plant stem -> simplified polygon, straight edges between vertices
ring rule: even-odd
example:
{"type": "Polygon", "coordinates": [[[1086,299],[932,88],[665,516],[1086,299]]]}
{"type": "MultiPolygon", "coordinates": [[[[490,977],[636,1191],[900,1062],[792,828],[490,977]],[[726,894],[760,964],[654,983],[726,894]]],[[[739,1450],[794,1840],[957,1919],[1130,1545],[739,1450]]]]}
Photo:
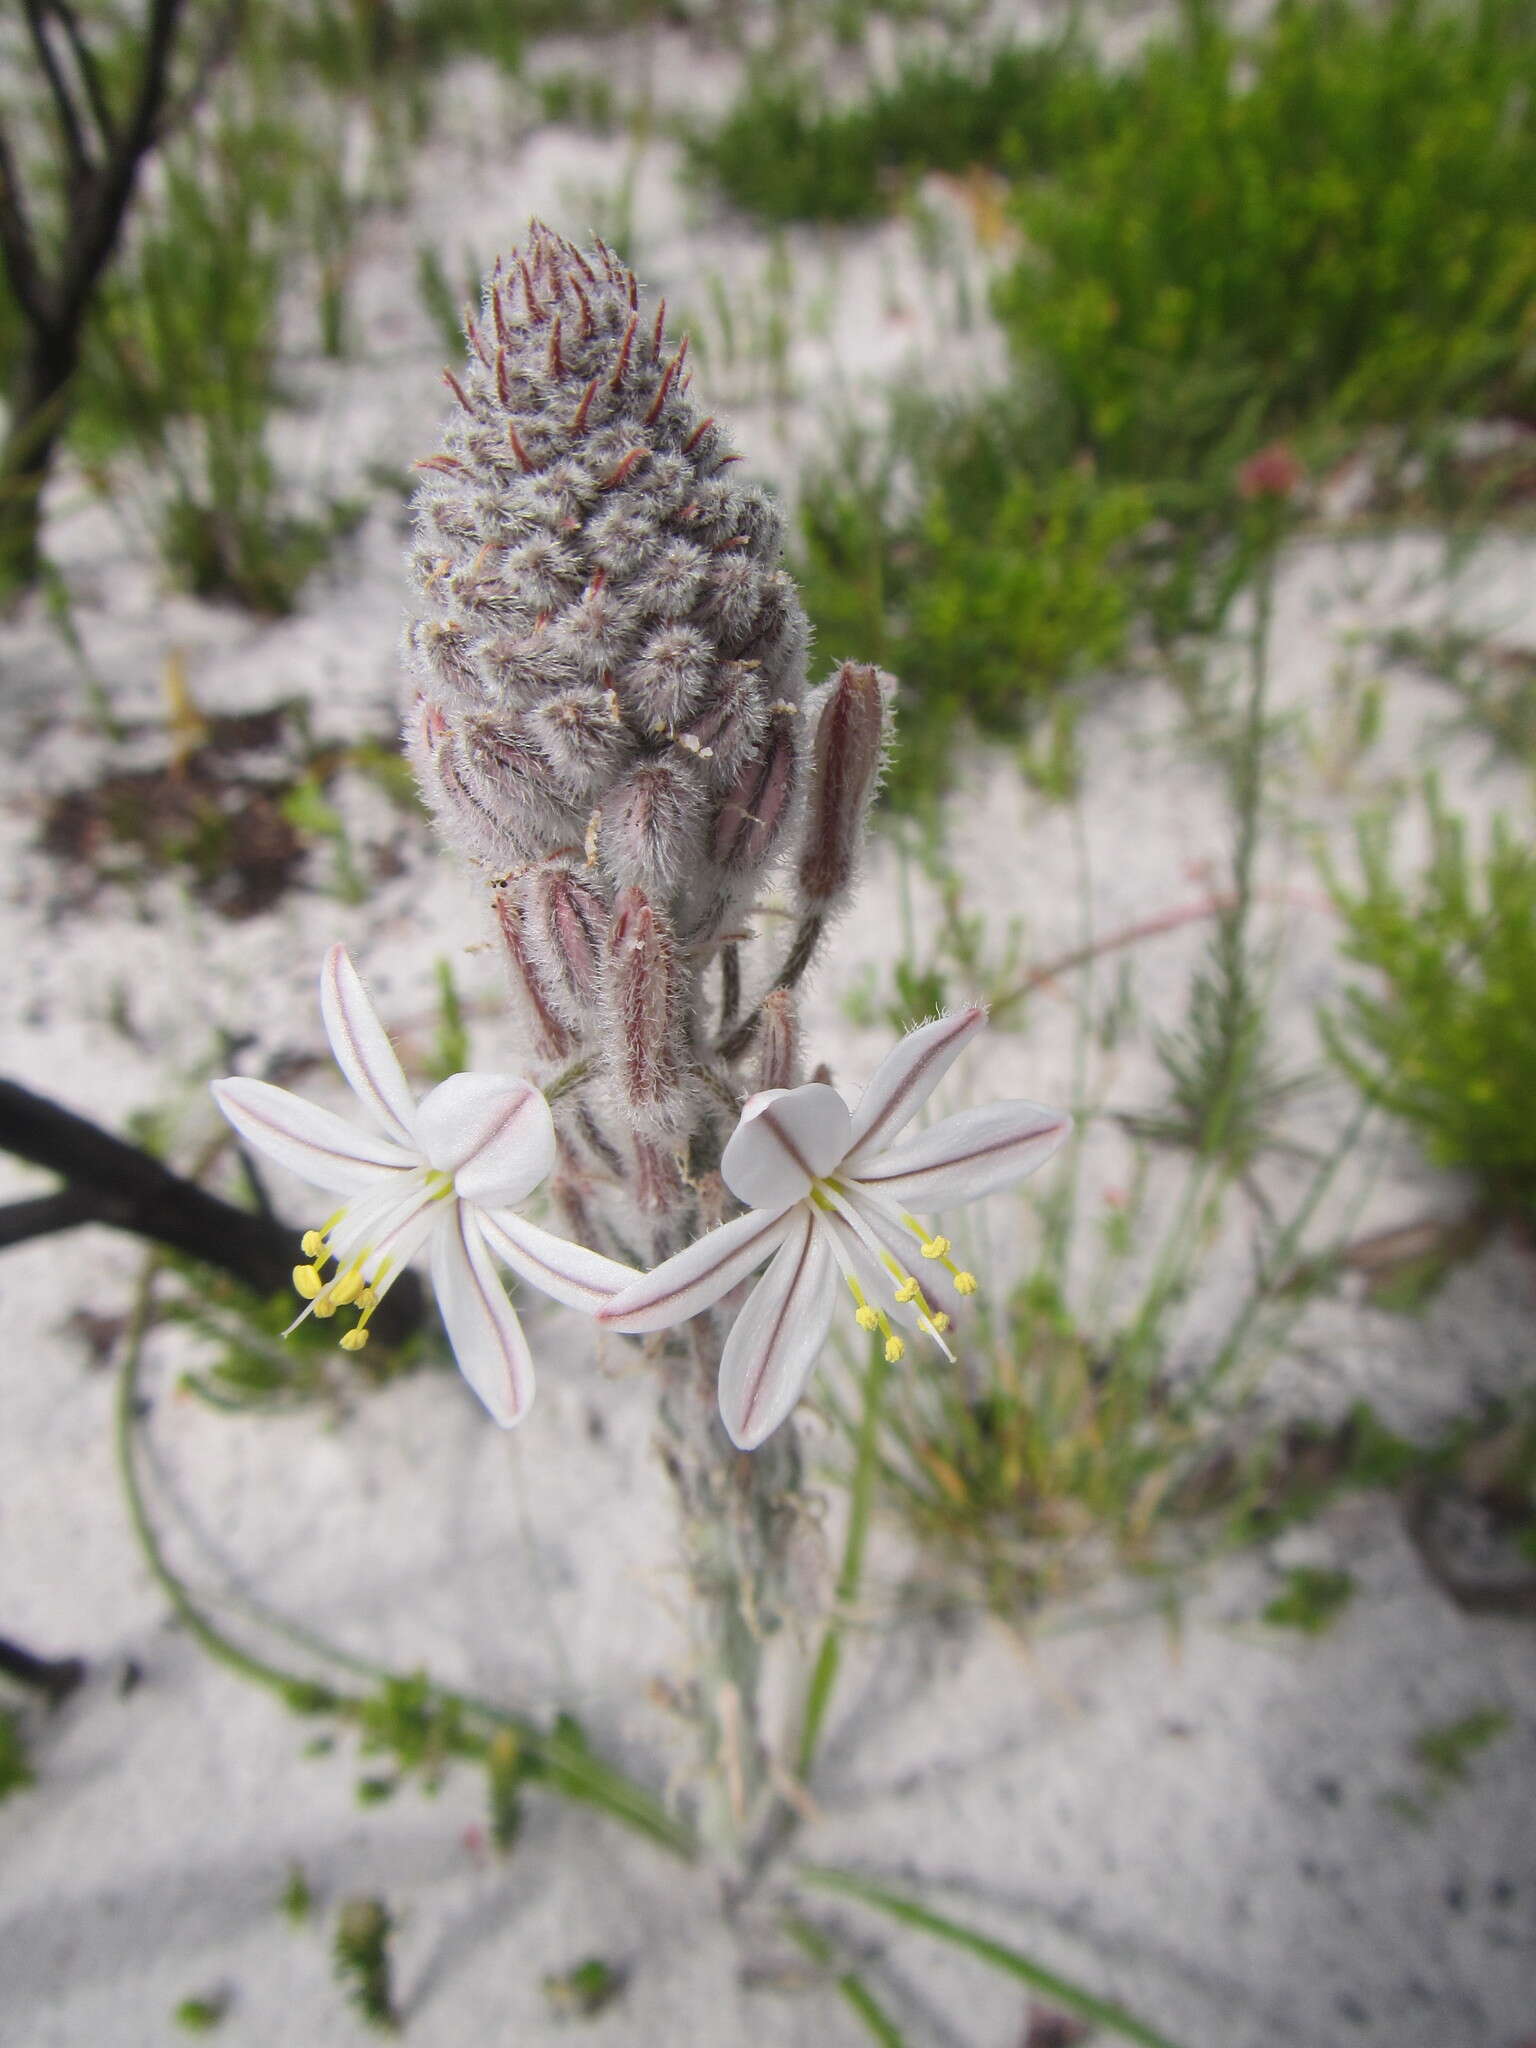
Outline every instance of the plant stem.
{"type": "Polygon", "coordinates": [[[882,1339],[878,1336],[872,1341],[863,1386],[863,1400],[843,1557],[835,1591],[833,1612],[822,1640],[807,1693],[796,1767],[802,1781],[809,1778],[822,1725],[833,1691],[840,1661],[842,1633],[846,1616],[859,1591],[870,1516],[879,1465],[878,1440],[884,1392],[889,1373],[882,1339]]]}
{"type": "MultiPolygon", "coordinates": [[[[842,1970],[835,1978],[837,1989],[863,2023],[872,2037],[887,2048],[905,2048],[904,2037],[868,1989],[861,1977],[851,1970],[842,1970]]],[[[788,1915],[784,1923],[786,1932],[819,1967],[827,1968],[834,1965],[834,1945],[821,1930],[797,1915],[788,1915]]]]}
{"type": "Polygon", "coordinates": [[[1147,2048],[1178,2048],[1176,2044],[1117,2005],[1084,1990],[1010,1947],[927,1908],[914,1899],[856,1874],[819,1866],[802,1866],[799,1876],[811,1885],[853,1897],[903,1923],[968,1951],[982,1962],[1018,1980],[1097,2027],[1147,2048]]]}
{"type": "MultiPolygon", "coordinates": [[[[276,1694],[288,1707],[330,1712],[346,1722],[362,1722],[369,1704],[366,1696],[315,1683],[306,1673],[281,1666],[239,1644],[209,1617],[167,1558],[149,1510],[135,1444],[143,1353],[153,1318],[156,1261],[149,1260],[131,1312],[117,1388],[114,1423],[115,1454],[130,1523],[151,1574],[185,1627],[209,1656],[239,1676],[276,1694]]],[[[478,1698],[433,1685],[434,1700],[457,1709],[473,1725],[468,1731],[473,1754],[484,1754],[496,1732],[512,1731],[541,1782],[568,1798],[595,1807],[686,1861],[697,1852],[692,1833],[649,1792],[592,1752],[577,1733],[559,1725],[547,1732],[533,1721],[478,1698]]],[[[312,1654],[335,1669],[375,1678],[381,1685],[406,1684],[406,1676],[358,1659],[303,1629],[294,1632],[312,1654]]]]}

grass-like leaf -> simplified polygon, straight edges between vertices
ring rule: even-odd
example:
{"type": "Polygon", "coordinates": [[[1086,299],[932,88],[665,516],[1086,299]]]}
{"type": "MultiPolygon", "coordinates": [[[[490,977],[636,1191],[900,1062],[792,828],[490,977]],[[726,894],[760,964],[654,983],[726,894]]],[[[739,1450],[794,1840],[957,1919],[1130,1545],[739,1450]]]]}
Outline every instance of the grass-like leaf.
{"type": "Polygon", "coordinates": [[[806,1883],[856,1899],[902,1923],[962,1949],[990,1967],[1023,1982],[1058,2005],[1102,2029],[1145,2048],[1178,2048],[1178,2044],[1115,2004],[1086,1991],[1009,1946],[930,1909],[905,1894],[858,1875],[822,1866],[801,1866],[800,1876],[806,1883]]]}

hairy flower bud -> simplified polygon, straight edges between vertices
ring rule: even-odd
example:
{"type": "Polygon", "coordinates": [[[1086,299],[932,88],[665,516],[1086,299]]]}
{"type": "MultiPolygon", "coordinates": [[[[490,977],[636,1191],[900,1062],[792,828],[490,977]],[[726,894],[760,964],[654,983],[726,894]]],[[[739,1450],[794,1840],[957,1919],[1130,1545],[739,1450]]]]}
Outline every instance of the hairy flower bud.
{"type": "Polygon", "coordinates": [[[663,901],[676,893],[698,861],[705,805],[697,778],[683,760],[658,759],[641,766],[610,796],[603,811],[599,842],[602,866],[613,882],[622,887],[634,886],[663,901]]]}
{"type": "Polygon", "coordinates": [[[756,1090],[791,1089],[797,1083],[799,1029],[795,995],[791,989],[779,988],[770,991],[763,999],[759,1010],[756,1090]]]}
{"type": "Polygon", "coordinates": [[[637,743],[622,719],[615,693],[588,687],[568,691],[534,704],[526,714],[525,725],[530,745],[546,759],[562,789],[583,800],[594,798],[613,782],[634,757],[637,743]]]}
{"type": "Polygon", "coordinates": [[[499,931],[513,972],[514,985],[523,998],[536,1050],[542,1058],[554,1060],[568,1058],[575,1044],[572,1035],[555,1011],[541,972],[535,965],[528,948],[524,916],[521,907],[502,889],[493,899],[499,931]]]}
{"type": "Polygon", "coordinates": [[[609,917],[602,896],[579,880],[563,862],[551,861],[525,871],[510,884],[508,891],[518,905],[524,942],[549,1008],[580,1037],[592,1028],[600,995],[602,954],[609,917]]]}
{"type": "Polygon", "coordinates": [[[844,893],[850,884],[870,802],[877,785],[884,751],[887,693],[895,686],[874,667],[845,662],[822,694],[817,708],[809,794],[799,874],[800,895],[808,907],[822,908],[844,893]]]}
{"type": "Polygon", "coordinates": [[[768,724],[768,704],[754,664],[729,662],[716,673],[710,697],[701,710],[676,736],[678,745],[704,764],[706,776],[716,789],[729,790],[762,743],[768,724]]]}
{"type": "Polygon", "coordinates": [[[619,892],[608,933],[605,980],[610,1059],[620,1106],[633,1122],[646,1128],[662,1129],[676,1120],[682,1107],[679,1039],[682,1026],[677,963],[670,933],[641,889],[630,887],[619,892]]]}
{"type": "Polygon", "coordinates": [[[717,864],[728,869],[756,868],[763,864],[783,831],[794,798],[798,773],[799,721],[792,707],[778,706],[772,712],[766,741],[743,767],[716,814],[709,851],[717,864]]]}
{"type": "Polygon", "coordinates": [[[676,1161],[670,1151],[643,1137],[637,1137],[634,1143],[636,1170],[634,1178],[635,1201],[642,1213],[663,1216],[675,1213],[684,1190],[676,1161]]]}

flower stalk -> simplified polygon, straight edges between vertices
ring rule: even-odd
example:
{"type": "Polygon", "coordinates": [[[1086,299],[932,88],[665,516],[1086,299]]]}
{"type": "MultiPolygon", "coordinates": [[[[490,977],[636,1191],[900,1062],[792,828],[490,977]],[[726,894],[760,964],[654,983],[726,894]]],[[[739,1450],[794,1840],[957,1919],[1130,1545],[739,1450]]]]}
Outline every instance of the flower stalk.
{"type": "MultiPolygon", "coordinates": [[[[436,825],[481,881],[552,1124],[552,1186],[569,1230],[598,1262],[584,1305],[614,1332],[643,1335],[658,1374],[658,1448],[677,1497],[697,1635],[692,1704],[705,1738],[707,1837],[737,1860],[774,1796],[761,1704],[763,1659],[790,1606],[791,1543],[800,1519],[800,1463],[791,1414],[843,1297],[893,1366],[911,1338],[940,1348],[974,1282],[913,1206],[968,1198],[1021,1177],[1059,1143],[1067,1121],[1031,1104],[1000,1104],[903,1139],[900,1133],[983,1022],[979,1009],[924,1027],[882,1063],[855,1110],[828,1084],[802,1081],[797,989],[851,890],[890,738],[892,679],[852,661],[807,690],[807,620],[781,562],[782,522],[768,495],[740,477],[724,428],[693,401],[686,345],[601,242],[583,250],[535,223],[526,244],[487,279],[437,451],[417,465],[406,741],[436,825]],[[778,956],[756,936],[755,918],[773,891],[790,940],[778,956]],[[766,1262],[769,1270],[740,1304],[739,1285],[766,1262]]],[[[442,1200],[474,1216],[459,1179],[442,1200]]]]}

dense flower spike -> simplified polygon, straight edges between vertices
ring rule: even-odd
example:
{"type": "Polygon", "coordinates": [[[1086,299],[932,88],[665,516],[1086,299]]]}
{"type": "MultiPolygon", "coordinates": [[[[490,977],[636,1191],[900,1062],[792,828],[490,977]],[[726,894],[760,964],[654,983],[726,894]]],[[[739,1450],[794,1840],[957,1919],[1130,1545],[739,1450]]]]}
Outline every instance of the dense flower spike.
{"type": "MultiPolygon", "coordinates": [[[[493,872],[586,844],[593,815],[592,884],[607,896],[637,884],[690,944],[719,892],[695,887],[700,842],[762,747],[775,706],[797,706],[804,688],[805,620],[792,586],[778,567],[782,524],[764,492],[736,478],[726,435],[689,397],[685,344],[668,335],[663,309],[642,308],[636,280],[601,243],[585,252],[535,224],[524,247],[488,280],[466,368],[455,372],[442,451],[422,464],[412,568],[421,606],[409,634],[409,662],[420,697],[407,734],[423,788],[447,837],[493,872]]],[[[732,864],[760,868],[768,850],[735,833],[732,864]]],[[[794,783],[793,762],[773,768],[779,782],[794,783]]]]}
{"type": "Polygon", "coordinates": [[[372,1128],[359,1127],[265,1082],[235,1077],[212,1084],[222,1112],[246,1140],[315,1187],[344,1198],[320,1226],[305,1232],[293,1283],[308,1305],[297,1320],[355,1309],[358,1318],[339,1339],[344,1350],[362,1350],[376,1306],[413,1256],[428,1249],[435,1292],[461,1372],[497,1422],[507,1428],[521,1419],[533,1398],[535,1373],[521,1326],[494,1268],[493,1253],[524,1280],[564,1303],[591,1312],[636,1275],[631,1269],[552,1235],[514,1212],[555,1165],[556,1141],[548,1103],[531,1083],[514,1076],[457,1074],[417,1102],[350,958],[339,944],[328,952],[321,979],[322,1014],[336,1062],[362,1105],[372,1128]]]}
{"type": "Polygon", "coordinates": [[[618,1330],[645,1333],[686,1321],[717,1302],[767,1260],[773,1261],[732,1325],[721,1360],[719,1396],[722,1419],[733,1442],[744,1450],[758,1447],[790,1414],[829,1331],[841,1279],[849,1289],[859,1327],[881,1333],[890,1362],[904,1355],[896,1325],[925,1334],[948,1353],[944,1333],[976,1281],[951,1258],[952,1245],[910,1212],[968,1201],[1019,1181],[1048,1159],[1070,1130],[1070,1117],[1028,1102],[1005,1102],[959,1113],[918,1134],[900,1135],[986,1019],[975,1006],[912,1031],[882,1062],[853,1110],[835,1088],[821,1083],[762,1092],[748,1102],[720,1162],[725,1184],[749,1208],[620,1291],[596,1312],[600,1321],[618,1330]]]}
{"type": "Polygon", "coordinates": [[[805,615],[779,561],[783,525],[768,495],[741,478],[725,432],[692,399],[685,341],[668,336],[664,305],[646,305],[634,276],[600,243],[583,250],[534,223],[524,245],[488,278],[464,363],[447,374],[452,398],[439,451],[420,464],[411,570],[418,599],[406,643],[414,693],[405,735],[423,792],[446,838],[482,871],[530,1044],[542,1060],[580,1065],[585,1084],[555,1110],[571,1168],[558,1181],[568,1217],[597,1217],[607,1245],[627,1246],[631,1211],[657,1220],[649,1235],[659,1257],[699,1218],[694,1181],[640,1169],[634,1137],[713,1162],[744,1092],[765,1075],[792,1086],[798,1045],[794,993],[853,874],[856,848],[888,736],[889,679],[849,663],[807,699],[805,615]],[[777,869],[793,895],[783,960],[753,973],[741,948],[777,869]],[[677,1191],[670,1218],[657,1198],[663,1184],[677,1191]]]}

